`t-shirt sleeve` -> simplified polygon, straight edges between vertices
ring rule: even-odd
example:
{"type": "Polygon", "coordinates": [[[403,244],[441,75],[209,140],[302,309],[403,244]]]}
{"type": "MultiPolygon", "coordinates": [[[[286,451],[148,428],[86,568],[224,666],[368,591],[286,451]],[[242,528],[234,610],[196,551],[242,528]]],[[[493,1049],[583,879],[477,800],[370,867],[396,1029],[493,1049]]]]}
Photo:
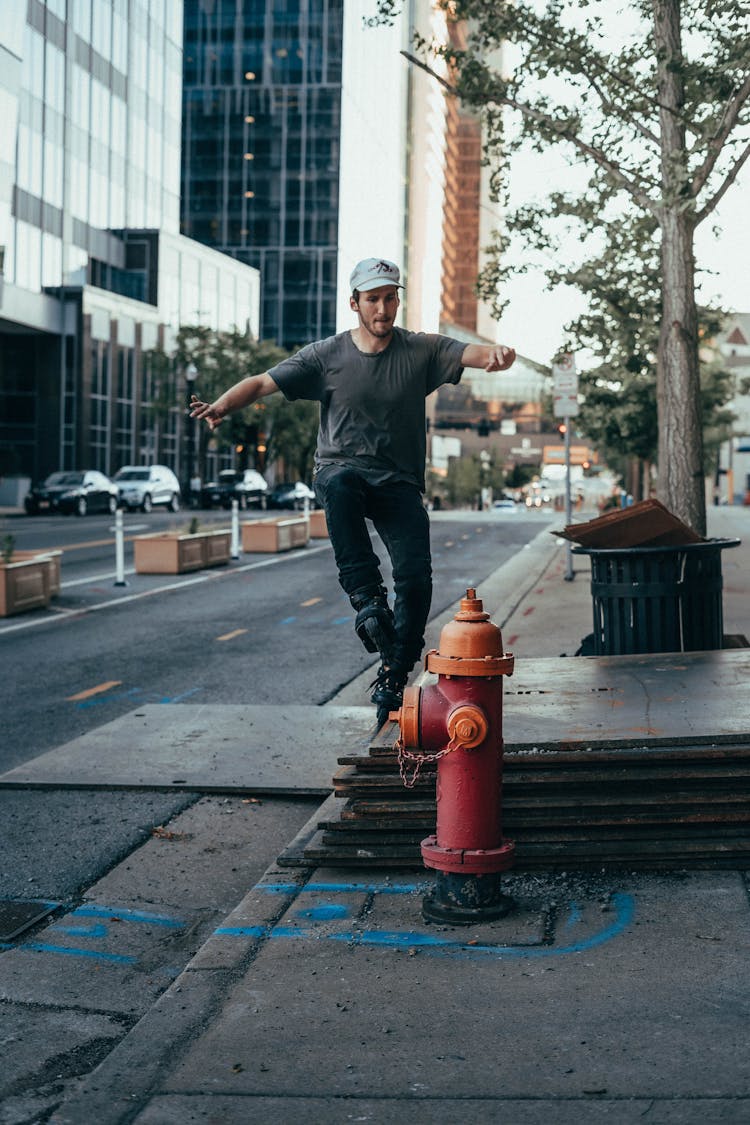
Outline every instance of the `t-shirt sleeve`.
{"type": "Polygon", "coordinates": [[[269,369],[268,373],[277,385],[288,401],[302,399],[318,401],[322,398],[323,380],[323,371],[316,344],[311,344],[306,346],[292,356],[269,369]]]}
{"type": "Polygon", "coordinates": [[[464,369],[461,362],[466,343],[443,335],[428,334],[427,339],[430,346],[430,359],[427,371],[426,395],[443,385],[447,383],[457,384],[460,380],[464,369]]]}

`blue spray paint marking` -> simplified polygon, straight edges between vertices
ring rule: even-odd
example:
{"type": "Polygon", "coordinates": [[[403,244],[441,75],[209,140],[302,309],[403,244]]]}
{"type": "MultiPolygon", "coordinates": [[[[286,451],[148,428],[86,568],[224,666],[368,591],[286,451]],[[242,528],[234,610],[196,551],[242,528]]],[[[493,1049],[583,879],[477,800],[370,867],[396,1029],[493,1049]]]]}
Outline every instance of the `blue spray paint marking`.
{"type": "Polygon", "coordinates": [[[138,686],[127,690],[115,693],[109,693],[76,703],[77,709],[87,709],[107,705],[113,702],[127,699],[136,700],[141,704],[152,701],[161,704],[177,703],[196,694],[203,690],[202,688],[194,688],[174,696],[159,696],[154,692],[146,691],[138,686]]]}
{"type": "Polygon", "coordinates": [[[143,688],[135,687],[130,689],[112,694],[109,693],[89,699],[80,701],[75,704],[76,708],[81,709],[88,709],[109,704],[116,701],[135,698],[140,700],[145,694],[143,688]]]}
{"type": "Polygon", "coordinates": [[[576,902],[571,902],[569,909],[569,913],[564,925],[564,929],[568,930],[579,924],[582,920],[582,913],[576,902]]]}
{"type": "Polygon", "coordinates": [[[194,688],[172,697],[166,696],[161,698],[157,701],[162,704],[177,703],[202,691],[202,688],[194,688]]]}
{"type": "Polygon", "coordinates": [[[291,616],[281,620],[280,624],[285,625],[293,623],[297,620],[296,616],[291,616]]]}
{"type": "Polygon", "coordinates": [[[133,956],[127,956],[104,952],[71,947],[58,946],[50,944],[33,942],[22,945],[19,948],[36,952],[49,952],[57,954],[66,955],[124,964],[136,964],[137,958],[133,956]]]}
{"type": "Polygon", "coordinates": [[[235,936],[261,938],[269,932],[266,927],[260,926],[225,926],[217,928],[214,932],[214,936],[235,936]]]}
{"type": "Polygon", "coordinates": [[[48,928],[52,931],[72,936],[84,936],[93,938],[106,937],[108,932],[108,928],[100,923],[87,926],[76,926],[54,925],[48,928]]]}
{"type": "MultiPolygon", "coordinates": [[[[109,927],[105,922],[121,922],[154,927],[164,927],[172,929],[183,929],[184,922],[167,915],[135,910],[114,908],[98,905],[87,905],[78,908],[71,912],[70,917],[100,919],[107,920],[86,925],[75,925],[57,924],[50,926],[48,932],[87,938],[92,940],[106,938],[109,934],[109,927]]],[[[71,947],[39,942],[22,943],[18,948],[38,952],[43,952],[96,960],[117,964],[136,964],[138,960],[137,956],[124,955],[80,947],[71,947]]]]}
{"type": "Polygon", "coordinates": [[[126,909],[112,908],[106,906],[89,905],[78,908],[72,912],[72,917],[83,917],[104,918],[115,921],[128,922],[177,928],[182,928],[185,923],[168,915],[126,909]]]}
{"type": "Polygon", "coordinates": [[[353,618],[349,616],[345,617],[341,617],[333,619],[332,624],[335,625],[343,625],[352,623],[353,618]]]}
{"type": "MultiPolygon", "coordinates": [[[[550,946],[508,946],[485,943],[472,945],[435,936],[419,931],[379,931],[371,930],[324,934],[314,929],[285,926],[272,927],[255,926],[220,927],[214,931],[214,935],[275,939],[298,940],[313,937],[360,946],[377,946],[395,949],[419,948],[428,953],[459,955],[469,957],[517,958],[521,959],[544,958],[567,955],[586,951],[608,942],[623,932],[632,922],[635,911],[635,901],[632,895],[617,893],[611,896],[616,915],[612,923],[603,929],[579,941],[558,947],[550,946]]],[[[368,886],[351,884],[310,884],[305,888],[276,884],[272,890],[277,891],[281,888],[310,890],[322,888],[330,890],[339,885],[347,891],[368,886]]],[[[564,928],[568,929],[580,922],[582,917],[578,905],[573,902],[564,928]]],[[[300,911],[298,916],[315,917],[315,907],[308,911],[300,911]]],[[[402,893],[406,890],[402,884],[395,893],[402,893]]],[[[272,884],[261,889],[271,890],[272,884]]],[[[387,887],[395,892],[395,887],[387,887]]]]}
{"type": "Polygon", "coordinates": [[[631,922],[634,915],[634,899],[631,895],[617,894],[612,896],[616,911],[616,918],[610,926],[577,942],[562,947],[546,946],[503,946],[488,944],[469,945],[436,937],[415,931],[352,932],[329,935],[332,940],[360,945],[373,945],[400,948],[419,947],[427,952],[441,954],[460,954],[464,956],[491,956],[499,959],[512,958],[530,959],[560,956],[584,952],[610,941],[624,931],[631,922]]]}
{"type": "Polygon", "coordinates": [[[297,911],[296,915],[301,918],[307,918],[314,921],[324,921],[348,917],[351,913],[350,909],[346,906],[341,904],[323,904],[311,908],[297,911]]]}
{"type": "Polygon", "coordinates": [[[373,883],[310,883],[302,885],[293,883],[258,884],[257,889],[270,894],[288,894],[297,892],[336,893],[398,894],[412,894],[425,893],[434,887],[431,882],[427,881],[422,883],[408,884],[373,883]]]}

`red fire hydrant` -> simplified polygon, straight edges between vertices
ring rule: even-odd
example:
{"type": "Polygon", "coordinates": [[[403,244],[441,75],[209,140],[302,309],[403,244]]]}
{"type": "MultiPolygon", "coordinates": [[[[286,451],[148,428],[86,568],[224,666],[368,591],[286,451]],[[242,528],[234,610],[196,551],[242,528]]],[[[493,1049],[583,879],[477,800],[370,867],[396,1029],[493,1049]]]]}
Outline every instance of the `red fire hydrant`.
{"type": "Polygon", "coordinates": [[[437,832],[421,842],[423,863],[437,872],[435,888],[423,901],[423,912],[427,919],[459,923],[472,923],[503,916],[513,903],[501,890],[501,873],[512,867],[514,844],[502,837],[501,806],[503,742],[502,733],[502,703],[503,677],[513,674],[514,656],[504,653],[501,631],[489,618],[474,588],[469,588],[454,619],[442,628],[439,650],[427,653],[425,669],[438,675],[437,684],[407,687],[398,717],[400,727],[399,750],[405,781],[404,761],[415,763],[415,774],[423,762],[437,760],[437,832]]]}

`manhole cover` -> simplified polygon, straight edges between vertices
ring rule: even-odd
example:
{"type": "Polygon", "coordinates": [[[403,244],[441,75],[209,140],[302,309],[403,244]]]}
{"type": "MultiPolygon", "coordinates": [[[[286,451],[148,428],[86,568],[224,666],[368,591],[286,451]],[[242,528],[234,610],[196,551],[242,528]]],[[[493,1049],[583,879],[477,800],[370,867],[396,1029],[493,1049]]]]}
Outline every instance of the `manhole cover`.
{"type": "Polygon", "coordinates": [[[56,910],[60,904],[43,901],[6,901],[0,901],[0,941],[5,942],[12,941],[35,924],[56,910]]]}

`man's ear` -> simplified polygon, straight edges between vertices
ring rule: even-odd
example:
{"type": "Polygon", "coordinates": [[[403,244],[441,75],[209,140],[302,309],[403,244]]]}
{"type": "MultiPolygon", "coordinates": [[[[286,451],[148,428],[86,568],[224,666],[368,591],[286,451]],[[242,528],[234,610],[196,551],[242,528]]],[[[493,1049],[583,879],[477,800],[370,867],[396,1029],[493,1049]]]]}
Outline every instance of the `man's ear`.
{"type": "Polygon", "coordinates": [[[350,298],[350,308],[354,311],[359,311],[359,305],[357,300],[352,295],[350,298]]]}

